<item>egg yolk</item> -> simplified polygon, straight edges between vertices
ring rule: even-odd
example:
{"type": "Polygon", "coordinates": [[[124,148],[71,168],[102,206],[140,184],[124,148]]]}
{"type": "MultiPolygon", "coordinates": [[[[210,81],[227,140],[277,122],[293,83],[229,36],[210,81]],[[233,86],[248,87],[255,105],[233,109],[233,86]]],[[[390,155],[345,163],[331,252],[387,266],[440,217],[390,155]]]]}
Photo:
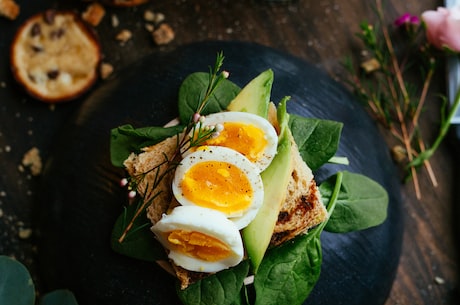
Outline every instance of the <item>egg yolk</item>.
{"type": "Polygon", "coordinates": [[[174,230],[168,233],[167,238],[171,245],[171,249],[182,253],[192,257],[207,261],[218,261],[228,257],[231,252],[230,248],[224,243],[216,238],[200,232],[181,230],[174,230]]]}
{"type": "Polygon", "coordinates": [[[217,137],[207,140],[205,144],[207,145],[222,146],[230,148],[239,152],[247,157],[252,163],[260,159],[267,144],[267,140],[265,138],[264,131],[252,124],[245,124],[234,122],[227,122],[223,124],[224,128],[217,137]]]}
{"type": "Polygon", "coordinates": [[[227,215],[232,214],[242,214],[250,205],[253,199],[253,190],[249,180],[243,171],[236,166],[227,162],[217,161],[205,161],[193,165],[185,174],[181,183],[182,195],[189,200],[200,206],[220,211],[227,215]]]}

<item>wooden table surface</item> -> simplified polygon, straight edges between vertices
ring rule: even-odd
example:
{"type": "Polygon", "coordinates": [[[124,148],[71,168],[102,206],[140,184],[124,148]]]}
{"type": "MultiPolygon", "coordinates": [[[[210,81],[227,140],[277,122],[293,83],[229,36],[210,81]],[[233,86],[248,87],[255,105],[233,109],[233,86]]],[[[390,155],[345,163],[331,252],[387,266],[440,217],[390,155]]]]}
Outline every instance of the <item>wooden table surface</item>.
{"type": "MultiPolygon", "coordinates": [[[[141,7],[124,9],[108,9],[108,13],[102,23],[95,29],[109,35],[115,35],[124,25],[134,33],[133,39],[124,46],[104,47],[105,60],[113,64],[116,70],[128,64],[140,57],[154,51],[167,51],[183,44],[202,40],[238,40],[255,42],[287,52],[314,64],[339,80],[344,76],[343,61],[347,55],[359,60],[361,55],[361,46],[355,35],[359,28],[359,23],[364,20],[375,21],[374,8],[375,2],[371,0],[323,0],[319,1],[299,0],[290,2],[235,0],[155,0],[141,7]],[[141,18],[143,11],[148,8],[163,13],[175,32],[175,40],[166,46],[155,46],[146,33],[141,18]],[[113,29],[110,22],[110,14],[123,14],[122,10],[129,10],[140,17],[137,22],[122,20],[118,29],[113,29]],[[137,52],[124,52],[128,47],[135,48],[137,52]]],[[[405,224],[402,253],[396,278],[386,305],[430,304],[454,304],[458,287],[458,260],[455,246],[458,242],[458,222],[454,206],[459,196],[454,192],[459,184],[455,176],[458,171],[458,156],[460,143],[450,139],[444,143],[432,159],[432,164],[440,184],[435,189],[421,171],[422,200],[418,200],[410,183],[404,185],[402,193],[405,224]]],[[[389,22],[405,12],[416,14],[443,4],[439,1],[429,0],[388,0],[383,3],[389,22]]],[[[22,258],[33,270],[33,261],[25,259],[33,254],[34,242],[23,241],[13,242],[10,247],[0,246],[0,253],[22,258]]],[[[431,94],[445,90],[444,72],[440,72],[434,84],[431,94]]],[[[431,105],[424,124],[437,126],[436,106],[431,105]]],[[[24,9],[23,15],[16,21],[0,20],[0,32],[4,24],[16,29],[25,18],[28,10],[24,9]]],[[[5,215],[8,211],[0,196],[0,207],[4,213],[0,221],[11,219],[16,215],[5,215]]],[[[32,221],[24,215],[14,218],[26,225],[32,221]]],[[[7,48],[9,41],[0,41],[0,48],[7,48]]],[[[16,1],[23,5],[29,5],[28,1],[16,1]]],[[[74,6],[81,10],[87,4],[74,6]]],[[[19,237],[9,236],[14,239],[19,237]]]]}

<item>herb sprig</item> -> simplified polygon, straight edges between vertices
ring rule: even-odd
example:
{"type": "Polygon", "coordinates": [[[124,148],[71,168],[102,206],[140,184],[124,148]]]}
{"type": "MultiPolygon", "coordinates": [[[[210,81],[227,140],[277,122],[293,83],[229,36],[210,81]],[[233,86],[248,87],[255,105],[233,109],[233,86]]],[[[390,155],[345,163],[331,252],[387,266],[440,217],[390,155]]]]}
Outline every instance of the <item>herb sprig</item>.
{"type": "Polygon", "coordinates": [[[361,32],[357,35],[364,45],[365,51],[369,55],[367,60],[362,63],[360,71],[355,68],[354,62],[349,59],[345,62],[345,67],[348,71],[350,76],[346,81],[352,88],[358,98],[368,109],[378,123],[385,128],[397,142],[392,148],[392,153],[396,161],[401,164],[406,174],[406,180],[412,179],[414,186],[415,194],[419,200],[422,196],[418,176],[418,168],[424,167],[433,185],[437,187],[438,183],[430,163],[430,159],[446,135],[450,125],[451,118],[458,107],[460,100],[458,96],[449,111],[446,97],[440,95],[441,104],[439,130],[433,143],[429,145],[425,138],[425,132],[422,128],[420,121],[425,109],[427,96],[435,73],[439,66],[441,54],[425,39],[425,29],[416,16],[403,15],[403,19],[399,19],[394,23],[397,27],[394,32],[386,23],[381,0],[376,0],[376,9],[377,21],[375,26],[365,22],[360,23],[361,32]],[[412,85],[417,82],[422,84],[421,88],[412,85]]]}
{"type": "Polygon", "coordinates": [[[204,117],[202,114],[215,91],[224,79],[228,79],[229,73],[226,71],[221,71],[224,59],[223,52],[218,52],[215,63],[213,67],[209,67],[209,74],[207,87],[203,94],[199,96],[198,105],[194,114],[190,119],[183,132],[177,135],[177,144],[172,156],[163,154],[164,160],[145,172],[122,179],[121,186],[127,186],[129,198],[134,199],[137,195],[140,186],[144,181],[148,174],[154,173],[154,178],[150,185],[146,184],[144,193],[141,196],[132,217],[128,217],[127,209],[125,208],[123,219],[123,229],[122,233],[118,239],[118,243],[123,243],[130,231],[134,232],[143,228],[145,224],[136,227],[138,217],[144,213],[146,209],[161,192],[156,189],[170,172],[174,171],[178,164],[178,159],[180,155],[193,147],[199,146],[210,138],[217,136],[223,127],[218,124],[214,126],[204,126],[204,117]]]}

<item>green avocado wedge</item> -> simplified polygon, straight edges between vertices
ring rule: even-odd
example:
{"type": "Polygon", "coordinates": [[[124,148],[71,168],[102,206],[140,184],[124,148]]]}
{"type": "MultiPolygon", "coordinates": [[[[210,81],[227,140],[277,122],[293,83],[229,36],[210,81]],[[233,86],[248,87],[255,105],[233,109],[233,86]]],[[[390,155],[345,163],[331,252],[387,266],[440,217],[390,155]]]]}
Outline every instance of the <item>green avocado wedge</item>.
{"type": "MultiPolygon", "coordinates": [[[[270,242],[273,230],[277,221],[280,205],[284,202],[286,194],[279,190],[286,190],[292,170],[291,157],[291,140],[292,136],[289,127],[289,116],[286,109],[286,104],[289,98],[285,97],[279,104],[277,111],[278,121],[281,129],[278,142],[277,154],[270,165],[261,175],[264,187],[264,201],[255,219],[242,231],[243,241],[251,263],[252,271],[256,273],[270,242]]],[[[269,69],[262,72],[248,83],[230,103],[226,110],[247,112],[258,115],[264,118],[268,118],[268,111],[270,100],[271,90],[274,78],[273,70],[269,69]]]]}
{"type": "Polygon", "coordinates": [[[272,86],[274,78],[273,70],[269,69],[261,73],[247,84],[230,103],[227,107],[227,110],[232,111],[237,111],[253,113],[267,119],[272,86]]]}
{"type": "Polygon", "coordinates": [[[261,175],[264,187],[264,200],[262,205],[254,220],[242,231],[243,240],[252,266],[252,270],[255,274],[260,264],[269,245],[271,238],[278,216],[280,206],[285,200],[287,186],[289,181],[292,170],[291,151],[292,148],[290,131],[288,126],[289,116],[286,112],[286,103],[288,99],[284,98],[280,103],[278,107],[278,119],[280,124],[281,130],[279,138],[277,153],[271,164],[261,175]]]}

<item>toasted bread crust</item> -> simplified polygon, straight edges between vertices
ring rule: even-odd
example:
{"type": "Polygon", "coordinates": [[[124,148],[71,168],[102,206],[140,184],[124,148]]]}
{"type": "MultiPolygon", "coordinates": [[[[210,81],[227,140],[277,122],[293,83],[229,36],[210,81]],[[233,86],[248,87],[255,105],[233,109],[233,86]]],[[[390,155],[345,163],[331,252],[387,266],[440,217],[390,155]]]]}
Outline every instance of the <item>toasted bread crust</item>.
{"type": "Polygon", "coordinates": [[[327,218],[327,212],[321,200],[321,197],[311,170],[304,162],[300,154],[297,145],[291,137],[293,147],[291,156],[293,163],[293,168],[286,195],[286,199],[280,210],[275,228],[271,240],[271,246],[275,246],[293,238],[298,235],[303,233],[322,222],[327,218]]]}
{"type": "Polygon", "coordinates": [[[168,160],[172,160],[177,149],[178,136],[173,136],[155,145],[143,149],[143,152],[137,155],[133,153],[125,160],[124,164],[128,172],[131,177],[138,177],[144,173],[147,173],[139,183],[137,191],[147,201],[152,201],[147,208],[147,216],[154,225],[160,219],[162,215],[167,212],[173,197],[171,189],[171,185],[174,174],[174,171],[170,170],[169,164],[164,163],[168,160]],[[157,183],[155,178],[165,175],[159,182],[156,188],[152,190],[152,186],[157,183]]]}

